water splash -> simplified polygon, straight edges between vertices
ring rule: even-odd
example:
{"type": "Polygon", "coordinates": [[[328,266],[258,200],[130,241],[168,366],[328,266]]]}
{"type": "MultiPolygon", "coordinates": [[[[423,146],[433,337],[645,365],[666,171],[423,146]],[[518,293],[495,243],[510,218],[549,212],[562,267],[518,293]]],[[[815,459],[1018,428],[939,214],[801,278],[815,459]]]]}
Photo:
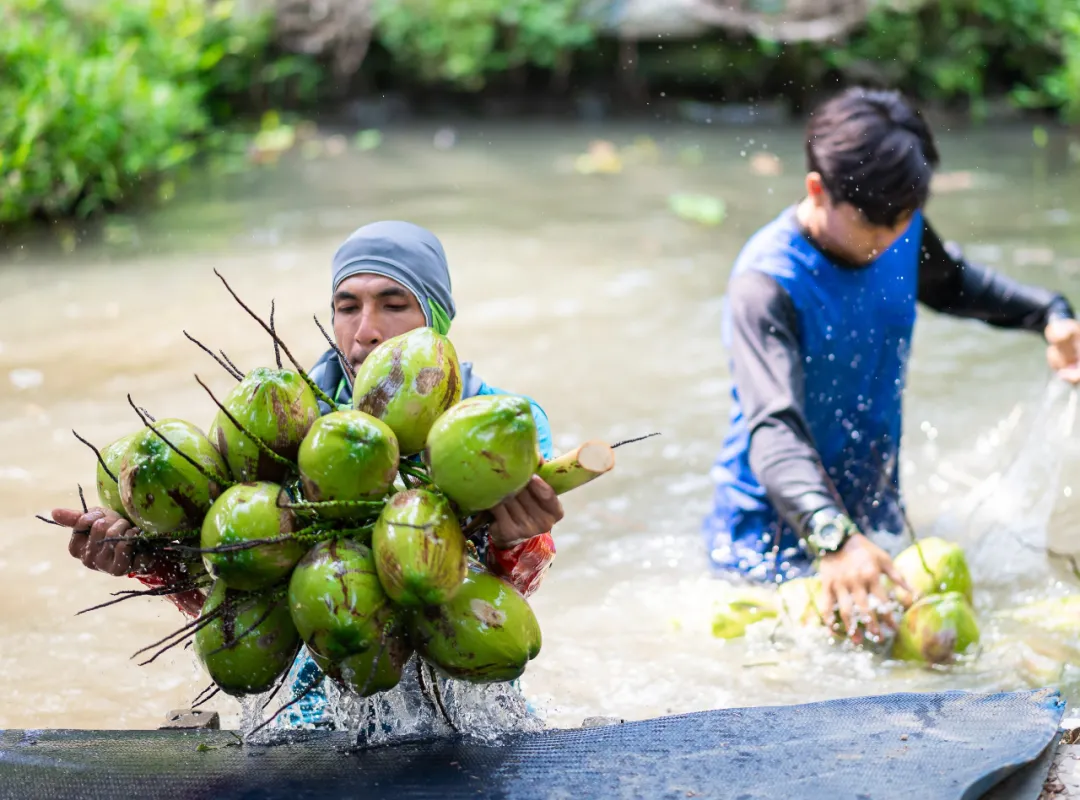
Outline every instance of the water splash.
{"type": "MultiPolygon", "coordinates": [[[[366,748],[402,742],[456,736],[491,743],[510,733],[538,731],[544,729],[544,721],[528,704],[520,689],[512,683],[477,684],[443,677],[414,654],[405,665],[400,683],[392,689],[364,698],[328,679],[323,683],[327,704],[327,718],[317,727],[349,733],[353,747],[366,748]]],[[[254,731],[262,722],[288,701],[289,692],[282,692],[274,704],[269,693],[242,700],[241,732],[246,743],[273,744],[289,738],[287,733],[298,729],[284,713],[269,725],[254,731]]]]}

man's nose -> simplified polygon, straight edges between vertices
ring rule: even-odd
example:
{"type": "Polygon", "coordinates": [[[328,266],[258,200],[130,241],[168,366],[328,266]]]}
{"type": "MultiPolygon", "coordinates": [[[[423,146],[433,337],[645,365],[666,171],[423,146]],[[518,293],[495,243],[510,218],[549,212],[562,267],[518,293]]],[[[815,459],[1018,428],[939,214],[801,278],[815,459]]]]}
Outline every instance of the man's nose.
{"type": "Polygon", "coordinates": [[[365,313],[362,318],[357,330],[355,337],[356,342],[363,346],[370,346],[380,344],[384,338],[374,314],[365,313]]]}

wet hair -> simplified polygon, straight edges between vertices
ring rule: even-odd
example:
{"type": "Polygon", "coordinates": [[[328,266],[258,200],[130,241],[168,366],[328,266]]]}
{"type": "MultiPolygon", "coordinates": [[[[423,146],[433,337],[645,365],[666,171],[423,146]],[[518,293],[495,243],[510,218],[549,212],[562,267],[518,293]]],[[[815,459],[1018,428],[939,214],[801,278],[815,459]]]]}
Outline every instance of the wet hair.
{"type": "Polygon", "coordinates": [[[892,227],[901,217],[922,207],[928,199],[933,169],[939,164],[939,154],[928,126],[918,111],[911,106],[899,92],[853,87],[827,101],[812,112],[806,133],[806,152],[809,171],[820,173],[826,191],[834,203],[846,202],[857,208],[870,224],[892,227]]]}

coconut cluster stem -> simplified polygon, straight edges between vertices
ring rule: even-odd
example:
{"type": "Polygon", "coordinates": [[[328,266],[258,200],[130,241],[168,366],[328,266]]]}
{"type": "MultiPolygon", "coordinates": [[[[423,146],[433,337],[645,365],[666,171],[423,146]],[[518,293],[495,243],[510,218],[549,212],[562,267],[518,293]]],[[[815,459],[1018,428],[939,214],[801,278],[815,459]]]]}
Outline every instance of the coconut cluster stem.
{"type": "Polygon", "coordinates": [[[93,451],[99,464],[107,475],[113,482],[117,482],[117,478],[106,464],[100,451],[96,446],[81,436],[74,430],[72,430],[73,436],[93,451]]]}
{"type": "Polygon", "coordinates": [[[259,451],[277,463],[284,466],[289,470],[296,470],[296,465],[288,459],[275,452],[264,442],[245,428],[235,417],[216,397],[206,384],[195,374],[195,379],[206,392],[215,404],[235,427],[244,435],[254,443],[259,451]]]}
{"type": "Polygon", "coordinates": [[[315,690],[324,681],[324,677],[321,673],[316,680],[312,681],[299,696],[282,706],[269,718],[254,728],[249,735],[252,735],[270,724],[289,708],[300,702],[315,690]]]}
{"type": "Polygon", "coordinates": [[[253,310],[244,303],[217,269],[214,269],[214,273],[221,281],[234,300],[272,337],[276,345],[280,346],[281,350],[295,367],[301,377],[305,381],[315,394],[317,398],[333,409],[337,404],[320,388],[313,381],[284,343],[267,323],[262,320],[253,310]]]}
{"type": "Polygon", "coordinates": [[[186,338],[192,342],[209,355],[227,372],[238,381],[243,380],[243,375],[222,352],[220,357],[209,348],[189,334],[185,329],[183,332],[186,338]]]}
{"type": "Polygon", "coordinates": [[[232,486],[234,482],[213,474],[206,468],[189,455],[181,450],[171,442],[159,431],[152,424],[148,419],[146,414],[135,404],[129,393],[127,397],[129,403],[146,426],[171,449],[187,461],[206,479],[219,484],[224,489],[232,486]]]}
{"type": "Polygon", "coordinates": [[[597,440],[590,440],[572,451],[541,465],[536,473],[559,495],[580,487],[611,470],[616,462],[613,448],[605,443],[597,440]]]}
{"type": "Polygon", "coordinates": [[[354,382],[356,378],[356,372],[346,355],[340,348],[322,325],[317,316],[313,316],[314,321],[327,342],[334,351],[338,357],[343,369],[350,378],[354,382]]]}
{"type": "Polygon", "coordinates": [[[253,597],[251,601],[236,608],[228,602],[224,602],[208,614],[205,613],[159,640],[136,651],[131,657],[132,659],[141,654],[156,647],[161,646],[159,650],[151,657],[145,661],[139,663],[140,667],[151,663],[166,652],[178,646],[182,643],[187,642],[186,647],[198,632],[229,611],[238,615],[255,605],[262,597],[253,597]]]}
{"type": "Polygon", "coordinates": [[[643,441],[661,435],[660,431],[650,434],[621,441],[611,446],[614,449],[627,445],[643,441]]]}
{"type": "Polygon", "coordinates": [[[403,462],[399,463],[398,470],[404,480],[406,477],[411,478],[423,485],[432,485],[432,480],[426,471],[419,467],[403,462]]]}
{"type": "Polygon", "coordinates": [[[304,512],[318,513],[319,511],[380,509],[384,506],[384,501],[348,500],[339,501],[320,501],[316,502],[304,501],[297,501],[279,504],[279,508],[289,509],[304,512]]]}
{"type": "Polygon", "coordinates": [[[276,365],[279,370],[283,369],[279,341],[276,334],[275,319],[275,302],[272,298],[269,321],[269,325],[272,337],[273,337],[275,360],[276,365]]]}
{"type": "Polygon", "coordinates": [[[286,593],[284,589],[275,593],[268,602],[266,611],[250,626],[245,629],[242,633],[220,647],[206,654],[206,658],[234,648],[238,643],[258,629],[270,616],[277,609],[284,598],[286,593]]]}
{"type": "Polygon", "coordinates": [[[111,606],[136,597],[147,597],[168,596],[182,593],[196,589],[202,588],[209,584],[205,581],[195,580],[179,586],[169,586],[159,587],[143,590],[130,590],[114,593],[114,599],[82,610],[76,613],[76,616],[96,610],[111,606]]]}

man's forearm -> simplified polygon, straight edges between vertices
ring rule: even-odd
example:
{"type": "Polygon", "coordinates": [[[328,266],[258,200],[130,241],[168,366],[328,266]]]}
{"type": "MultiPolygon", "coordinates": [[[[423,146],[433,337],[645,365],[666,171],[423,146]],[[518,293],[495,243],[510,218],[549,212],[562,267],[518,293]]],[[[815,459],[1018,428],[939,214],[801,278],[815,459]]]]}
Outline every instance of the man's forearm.
{"type": "Polygon", "coordinates": [[[778,514],[803,538],[809,533],[809,520],[815,512],[825,509],[842,510],[818,455],[804,412],[802,357],[800,350],[794,307],[789,297],[770,276],[754,273],[736,276],[729,288],[732,323],[732,368],[750,435],[749,456],[750,467],[778,514]]]}
{"type": "Polygon", "coordinates": [[[847,513],[831,487],[811,442],[802,439],[792,427],[779,422],[758,427],[751,437],[750,452],[751,468],[768,495],[769,500],[778,514],[800,538],[805,539],[811,531],[811,520],[816,513],[823,511],[833,514],[847,513]]]}
{"type": "Polygon", "coordinates": [[[1041,333],[1052,320],[1075,316],[1072,307],[1062,295],[1046,288],[1023,283],[991,269],[967,262],[955,245],[946,245],[927,223],[924,227],[919,277],[918,300],[939,312],[966,318],[977,319],[997,327],[1022,329],[1041,333]]]}

